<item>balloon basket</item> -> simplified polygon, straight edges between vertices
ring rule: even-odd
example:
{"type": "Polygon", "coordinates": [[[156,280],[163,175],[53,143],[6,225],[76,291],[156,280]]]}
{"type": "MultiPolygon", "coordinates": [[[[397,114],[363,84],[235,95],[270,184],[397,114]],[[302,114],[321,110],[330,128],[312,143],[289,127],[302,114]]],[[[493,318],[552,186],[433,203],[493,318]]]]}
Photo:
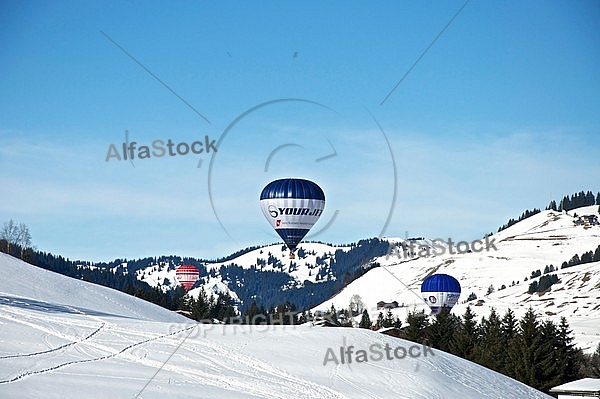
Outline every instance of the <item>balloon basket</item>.
{"type": "Polygon", "coordinates": [[[289,258],[290,259],[295,259],[295,254],[291,252],[290,251],[289,258]]]}

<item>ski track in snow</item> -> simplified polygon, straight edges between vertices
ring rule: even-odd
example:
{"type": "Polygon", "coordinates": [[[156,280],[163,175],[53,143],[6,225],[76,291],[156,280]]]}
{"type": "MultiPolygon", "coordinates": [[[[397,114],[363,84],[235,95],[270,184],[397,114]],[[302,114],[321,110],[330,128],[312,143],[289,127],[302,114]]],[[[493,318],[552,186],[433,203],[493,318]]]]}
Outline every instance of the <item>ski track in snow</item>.
{"type": "Polygon", "coordinates": [[[15,358],[24,357],[29,357],[41,355],[46,354],[64,349],[82,342],[86,341],[91,338],[103,329],[106,323],[104,323],[98,327],[98,328],[88,335],[79,340],[72,341],[54,348],[49,349],[44,351],[34,352],[22,354],[9,355],[5,356],[0,356],[0,360],[15,358]]]}
{"type": "MultiPolygon", "coordinates": [[[[68,342],[43,351],[2,356],[0,360],[19,358],[42,357],[42,361],[25,370],[20,370],[7,378],[0,380],[0,385],[12,383],[32,376],[50,373],[70,366],[106,360],[117,357],[155,369],[160,369],[194,380],[200,378],[208,385],[227,391],[243,392],[264,398],[347,398],[331,388],[292,375],[271,364],[240,353],[234,349],[229,349],[205,339],[201,340],[188,340],[175,355],[186,360],[192,360],[193,367],[181,367],[148,358],[150,350],[145,346],[167,338],[175,338],[184,332],[199,327],[195,324],[166,334],[156,334],[152,337],[141,340],[135,338],[149,333],[125,329],[103,322],[90,333],[80,338],[69,333],[62,333],[56,328],[73,328],[72,320],[59,317],[49,317],[42,313],[38,315],[5,306],[1,317],[68,342]],[[112,342],[125,342],[135,340],[118,350],[106,343],[91,341],[104,333],[109,334],[112,342]],[[66,351],[72,351],[86,358],[65,361],[66,351]],[[60,356],[44,358],[61,351],[60,356]],[[188,352],[193,354],[193,359],[187,357],[188,352]],[[44,361],[51,364],[40,366],[44,361]]],[[[170,354],[168,350],[174,350],[180,341],[175,339],[166,349],[152,350],[153,357],[162,356],[166,359],[170,354]]],[[[89,328],[84,324],[79,324],[78,328],[89,328]]]]}
{"type": "MultiPolygon", "coordinates": [[[[149,333],[123,328],[103,321],[90,332],[78,336],[64,331],[71,328],[88,329],[92,327],[86,323],[75,324],[68,318],[59,317],[3,306],[2,318],[67,342],[47,350],[2,356],[0,360],[35,357],[40,358],[26,369],[17,371],[0,381],[0,385],[12,383],[34,376],[54,372],[61,369],[76,365],[106,360],[117,357],[158,370],[175,373],[191,380],[202,379],[206,385],[227,391],[242,392],[263,398],[323,398],[340,399],[346,396],[329,387],[294,376],[278,368],[272,364],[240,353],[238,348],[228,348],[207,339],[195,339],[186,341],[175,355],[184,360],[192,360],[193,367],[169,364],[149,357],[150,351],[153,358],[162,357],[167,358],[183,338],[180,334],[198,327],[197,324],[184,326],[173,332],[162,334],[151,333],[152,337],[143,339],[138,338],[149,333]],[[176,338],[168,346],[160,348],[147,348],[148,345],[168,338],[176,338]],[[95,342],[104,335],[111,338],[109,342],[95,342]],[[114,343],[129,343],[116,351],[114,343]],[[66,360],[78,355],[85,358],[66,360]]],[[[96,322],[98,317],[86,315],[96,322]]]]}
{"type": "Polygon", "coordinates": [[[329,387],[294,376],[278,368],[272,364],[243,354],[236,350],[227,348],[208,340],[204,340],[197,342],[189,342],[179,350],[193,352],[195,363],[200,359],[204,359],[203,365],[210,369],[213,369],[211,373],[200,371],[198,367],[190,368],[184,368],[177,366],[164,365],[163,369],[198,378],[207,378],[210,385],[223,389],[249,393],[264,398],[346,398],[346,396],[329,387]]]}
{"type": "MultiPolygon", "coordinates": [[[[70,320],[63,319],[62,321],[55,317],[49,318],[45,314],[35,317],[22,311],[17,311],[5,308],[0,316],[4,318],[67,341],[68,343],[48,350],[31,353],[10,355],[3,356],[0,360],[29,357],[41,356],[55,353],[62,350],[69,350],[76,346],[87,346],[99,351],[106,353],[105,355],[90,357],[90,358],[61,362],[35,370],[32,369],[18,372],[15,376],[0,380],[0,384],[5,384],[15,382],[30,376],[47,373],[73,365],[109,359],[119,356],[136,347],[169,337],[174,336],[195,326],[189,326],[170,333],[158,335],[144,340],[134,342],[116,351],[114,347],[91,341],[97,336],[107,327],[105,321],[91,333],[84,337],[78,339],[69,334],[57,332],[49,322],[60,324],[68,327],[72,326],[70,320]],[[13,318],[5,313],[11,313],[15,316],[13,318]]],[[[77,348],[76,351],[81,354],[89,355],[88,351],[77,348]]],[[[96,318],[97,317],[88,315],[88,317],[96,318]]],[[[129,330],[124,330],[125,333],[129,330]]],[[[53,359],[46,359],[50,361],[53,359]]]]}

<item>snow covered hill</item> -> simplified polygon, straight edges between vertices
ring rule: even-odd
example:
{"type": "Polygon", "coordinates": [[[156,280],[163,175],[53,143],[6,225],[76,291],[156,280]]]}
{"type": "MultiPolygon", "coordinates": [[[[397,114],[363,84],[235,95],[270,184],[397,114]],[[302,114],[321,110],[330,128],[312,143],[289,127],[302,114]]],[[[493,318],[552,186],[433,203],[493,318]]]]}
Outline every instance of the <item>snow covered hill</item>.
{"type": "Polygon", "coordinates": [[[269,326],[199,325],[170,312],[119,292],[45,271],[0,253],[0,398],[163,398],[167,397],[206,398],[362,398],[548,398],[550,397],[509,378],[443,352],[416,347],[411,343],[367,330],[300,326],[269,326]],[[368,358],[358,356],[361,351],[370,354],[368,358]],[[343,364],[341,351],[348,354],[343,364]]]}
{"type": "MultiPolygon", "coordinates": [[[[226,293],[239,302],[238,296],[229,285],[236,282],[227,281],[220,273],[221,268],[233,265],[246,269],[253,269],[263,272],[279,272],[288,274],[296,285],[300,286],[307,281],[314,283],[335,279],[329,270],[330,262],[337,250],[349,251],[351,246],[335,246],[319,243],[303,243],[297,257],[293,261],[289,259],[289,252],[283,244],[274,244],[249,251],[230,260],[218,262],[207,262],[203,265],[207,268],[208,275],[202,276],[200,281],[190,294],[196,296],[201,288],[208,293],[220,294],[226,293]]],[[[163,263],[155,265],[151,265],[136,272],[136,277],[154,287],[161,286],[163,290],[174,288],[177,284],[175,273],[176,266],[172,264],[163,263]]]]}
{"type": "MultiPolygon", "coordinates": [[[[429,274],[444,273],[452,275],[460,281],[462,292],[458,305],[453,308],[453,313],[461,315],[469,304],[478,317],[486,316],[493,307],[502,315],[509,307],[520,318],[530,306],[538,313],[550,318],[558,323],[561,316],[566,317],[575,334],[575,343],[587,352],[593,352],[600,341],[600,262],[588,263],[560,270],[561,264],[576,255],[595,250],[600,244],[600,225],[587,226],[579,221],[582,215],[598,215],[597,206],[590,206],[566,212],[544,211],[530,217],[490,237],[497,250],[490,245],[489,251],[458,253],[451,254],[447,247],[443,254],[435,255],[433,250],[429,251],[430,256],[418,257],[419,249],[431,246],[431,240],[422,240],[415,245],[417,256],[408,258],[401,250],[374,260],[383,266],[373,269],[344,288],[339,294],[317,306],[313,310],[327,310],[333,305],[338,309],[347,308],[353,294],[360,295],[374,321],[380,311],[375,305],[380,301],[390,302],[396,301],[402,306],[392,311],[403,321],[409,311],[423,309],[430,313],[420,296],[420,284],[429,274]],[[531,278],[532,273],[538,270],[542,273],[551,264],[556,270],[549,274],[555,274],[561,280],[544,293],[527,294],[531,281],[539,281],[540,277],[531,278]],[[465,301],[472,292],[477,296],[477,300],[465,301]],[[488,294],[489,287],[493,287],[493,292],[488,294]]],[[[454,243],[460,241],[460,237],[453,237],[454,243]]],[[[391,239],[392,242],[405,242],[398,239],[391,239]]],[[[421,254],[428,255],[424,249],[421,254]]]]}
{"type": "MultiPolygon", "coordinates": [[[[319,243],[302,243],[294,260],[289,259],[289,252],[285,245],[277,244],[241,251],[240,255],[232,256],[225,260],[196,264],[201,270],[201,277],[195,288],[190,291],[190,295],[197,296],[202,288],[208,294],[229,294],[242,310],[255,300],[264,307],[273,307],[288,301],[300,308],[306,308],[330,297],[340,290],[349,279],[363,273],[371,266],[369,260],[385,254],[388,248],[387,241],[376,239],[364,239],[354,244],[341,246],[319,243]]],[[[135,272],[136,278],[165,291],[176,287],[175,269],[185,261],[178,257],[156,259],[150,258],[140,261],[135,261],[135,267],[124,266],[125,262],[112,267],[113,272],[135,272]]]]}

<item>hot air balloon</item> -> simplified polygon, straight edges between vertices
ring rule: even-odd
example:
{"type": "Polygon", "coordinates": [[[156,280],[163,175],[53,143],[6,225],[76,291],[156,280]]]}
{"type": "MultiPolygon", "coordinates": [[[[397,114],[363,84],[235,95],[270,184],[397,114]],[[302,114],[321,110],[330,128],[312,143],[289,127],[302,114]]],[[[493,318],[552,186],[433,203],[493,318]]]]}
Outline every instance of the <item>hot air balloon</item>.
{"type": "Polygon", "coordinates": [[[270,182],[262,191],[260,197],[260,205],[263,213],[271,225],[283,240],[290,250],[290,259],[294,259],[294,252],[297,246],[322,214],[325,206],[325,196],[323,190],[315,183],[308,180],[296,178],[286,178],[270,182]]]}
{"type": "Polygon", "coordinates": [[[451,276],[446,274],[435,274],[426,278],[423,282],[421,288],[422,297],[431,309],[433,314],[438,314],[444,307],[451,309],[457,302],[460,296],[461,288],[458,280],[451,276]]]}
{"type": "Polygon", "coordinates": [[[199,278],[199,270],[195,266],[191,265],[183,265],[176,269],[176,278],[186,291],[192,288],[192,287],[199,278]]]}

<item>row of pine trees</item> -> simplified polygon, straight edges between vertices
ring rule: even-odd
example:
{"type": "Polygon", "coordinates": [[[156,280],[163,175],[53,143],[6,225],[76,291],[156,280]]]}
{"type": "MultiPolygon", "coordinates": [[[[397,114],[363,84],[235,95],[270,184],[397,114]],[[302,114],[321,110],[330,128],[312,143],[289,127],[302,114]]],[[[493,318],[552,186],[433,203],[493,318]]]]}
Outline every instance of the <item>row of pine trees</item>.
{"type": "Polygon", "coordinates": [[[566,319],[562,317],[558,325],[550,320],[544,320],[530,308],[519,321],[510,309],[501,317],[493,308],[488,317],[484,317],[478,322],[469,306],[462,317],[455,316],[446,310],[430,318],[422,312],[410,312],[404,325],[388,311],[387,317],[380,313],[377,322],[373,325],[369,319],[368,313],[364,311],[360,324],[361,328],[397,327],[401,338],[420,343],[424,343],[432,347],[461,357],[508,376],[546,393],[554,386],[586,377],[600,378],[600,344],[593,355],[585,354],[573,344],[572,332],[566,319]]]}
{"type": "MultiPolygon", "coordinates": [[[[555,200],[550,201],[549,205],[544,209],[548,210],[552,210],[560,212],[567,211],[581,207],[597,205],[599,206],[598,212],[600,213],[600,192],[598,192],[596,196],[589,190],[587,192],[581,191],[570,196],[567,195],[562,198],[558,205],[555,200]]],[[[503,230],[529,217],[541,212],[537,207],[532,210],[527,210],[522,213],[518,219],[511,218],[507,223],[498,228],[498,232],[503,230]]]]}

